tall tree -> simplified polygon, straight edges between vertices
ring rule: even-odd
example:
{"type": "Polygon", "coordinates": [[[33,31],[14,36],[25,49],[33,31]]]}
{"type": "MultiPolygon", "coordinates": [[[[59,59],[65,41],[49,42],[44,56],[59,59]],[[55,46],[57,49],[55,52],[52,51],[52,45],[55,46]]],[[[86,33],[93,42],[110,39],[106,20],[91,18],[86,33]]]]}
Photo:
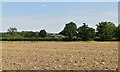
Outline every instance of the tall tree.
{"type": "Polygon", "coordinates": [[[78,32],[77,36],[81,38],[83,39],[81,40],[89,40],[94,38],[95,36],[95,29],[88,27],[88,24],[87,26],[84,22],[83,24],[84,25],[78,28],[78,32]]]}
{"type": "Polygon", "coordinates": [[[59,33],[65,36],[68,36],[69,38],[73,38],[73,36],[76,36],[77,32],[77,27],[75,23],[71,22],[69,23],[67,23],[64,28],[63,31],[62,31],[59,33]]]}
{"type": "Polygon", "coordinates": [[[17,31],[17,28],[10,28],[7,30],[10,35],[14,35],[17,31]]]}
{"type": "Polygon", "coordinates": [[[40,30],[39,35],[41,37],[46,37],[47,36],[47,32],[43,29],[44,30],[40,30]]]}
{"type": "Polygon", "coordinates": [[[116,27],[114,23],[110,22],[99,22],[101,23],[97,24],[97,34],[101,41],[102,40],[110,40],[114,37],[115,33],[115,29],[116,27]]]}

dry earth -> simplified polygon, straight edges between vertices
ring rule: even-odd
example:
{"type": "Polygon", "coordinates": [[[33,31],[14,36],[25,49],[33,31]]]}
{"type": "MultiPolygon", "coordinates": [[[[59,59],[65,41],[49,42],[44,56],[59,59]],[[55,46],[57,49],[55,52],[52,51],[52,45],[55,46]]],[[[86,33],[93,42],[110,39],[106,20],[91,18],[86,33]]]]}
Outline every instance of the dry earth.
{"type": "Polygon", "coordinates": [[[57,70],[55,69],[64,70],[89,70],[93,69],[98,70],[108,69],[112,70],[117,68],[118,64],[118,43],[116,42],[93,42],[95,41],[87,42],[26,42],[23,41],[19,42],[12,42],[8,41],[10,42],[1,42],[0,43],[2,43],[2,69],[5,70],[42,70],[46,69],[49,70],[57,70]]]}

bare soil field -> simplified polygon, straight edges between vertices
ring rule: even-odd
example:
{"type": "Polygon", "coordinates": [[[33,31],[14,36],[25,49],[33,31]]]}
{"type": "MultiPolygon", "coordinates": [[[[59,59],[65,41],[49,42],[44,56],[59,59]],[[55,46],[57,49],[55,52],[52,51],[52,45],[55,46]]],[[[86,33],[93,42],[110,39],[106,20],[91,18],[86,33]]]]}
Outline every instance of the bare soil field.
{"type": "Polygon", "coordinates": [[[118,42],[96,42],[92,41],[88,42],[53,42],[42,42],[32,41],[34,42],[26,41],[20,41],[12,42],[8,41],[4,42],[5,41],[1,42],[0,43],[2,43],[2,69],[5,70],[104,70],[108,69],[109,70],[113,70],[117,68],[118,66],[118,42]]]}

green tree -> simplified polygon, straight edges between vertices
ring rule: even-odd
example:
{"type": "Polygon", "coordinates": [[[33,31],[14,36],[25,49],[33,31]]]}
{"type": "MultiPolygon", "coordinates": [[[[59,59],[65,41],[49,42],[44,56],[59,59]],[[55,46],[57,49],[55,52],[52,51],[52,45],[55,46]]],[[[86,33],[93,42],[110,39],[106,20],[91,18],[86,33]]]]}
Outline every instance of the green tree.
{"type": "Polygon", "coordinates": [[[35,32],[31,31],[22,31],[21,34],[23,37],[36,37],[35,32]]]}
{"type": "Polygon", "coordinates": [[[110,22],[99,22],[101,23],[97,24],[97,34],[100,40],[110,40],[114,37],[115,33],[115,29],[116,27],[114,23],[110,22]]]}
{"type": "Polygon", "coordinates": [[[39,35],[41,37],[46,37],[47,36],[47,32],[43,29],[44,30],[40,30],[39,35]]]}
{"type": "Polygon", "coordinates": [[[17,28],[10,28],[7,30],[10,35],[15,35],[17,31],[17,28]]]}
{"type": "Polygon", "coordinates": [[[77,27],[75,23],[71,22],[67,24],[66,24],[63,30],[64,31],[62,31],[58,34],[61,34],[65,36],[69,36],[67,37],[72,38],[75,36],[76,36],[77,32],[77,27]]]}
{"type": "Polygon", "coordinates": [[[93,40],[95,36],[95,29],[88,27],[88,24],[87,26],[84,22],[83,24],[84,25],[78,28],[78,32],[77,36],[81,38],[83,39],[81,40],[88,40],[92,39],[93,40]]]}
{"type": "Polygon", "coordinates": [[[116,27],[115,32],[115,39],[116,37],[119,41],[120,39],[120,24],[116,27]]]}

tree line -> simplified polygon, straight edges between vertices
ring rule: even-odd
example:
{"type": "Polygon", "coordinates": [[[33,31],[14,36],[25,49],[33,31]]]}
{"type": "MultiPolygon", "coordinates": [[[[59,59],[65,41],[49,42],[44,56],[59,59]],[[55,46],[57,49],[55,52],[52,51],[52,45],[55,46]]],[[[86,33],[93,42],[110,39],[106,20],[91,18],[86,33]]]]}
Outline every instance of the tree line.
{"type": "Polygon", "coordinates": [[[71,22],[67,24],[66,25],[64,29],[62,29],[64,30],[59,33],[66,36],[68,36],[68,38],[73,39],[71,38],[78,37],[76,38],[81,38],[81,39],[86,41],[87,40],[95,40],[95,39],[103,41],[112,40],[117,40],[115,39],[119,40],[120,38],[120,25],[116,26],[114,23],[110,22],[100,22],[95,26],[97,26],[96,31],[94,28],[90,27],[85,23],[83,23],[83,25],[77,28],[76,23],[71,22]]]}
{"type": "Polygon", "coordinates": [[[28,40],[32,41],[30,40],[37,41],[88,41],[92,40],[99,41],[116,41],[120,40],[120,25],[116,26],[114,23],[110,22],[99,22],[96,26],[98,27],[95,29],[93,28],[88,26],[86,23],[83,23],[83,25],[79,27],[77,27],[76,23],[72,22],[68,22],[70,23],[65,24],[65,26],[63,30],[57,34],[52,34],[46,33],[48,32],[44,29],[39,31],[40,32],[27,31],[17,32],[17,28],[9,28],[7,33],[2,33],[2,40],[11,40],[9,41],[14,40],[12,41],[17,40],[28,40]]]}

